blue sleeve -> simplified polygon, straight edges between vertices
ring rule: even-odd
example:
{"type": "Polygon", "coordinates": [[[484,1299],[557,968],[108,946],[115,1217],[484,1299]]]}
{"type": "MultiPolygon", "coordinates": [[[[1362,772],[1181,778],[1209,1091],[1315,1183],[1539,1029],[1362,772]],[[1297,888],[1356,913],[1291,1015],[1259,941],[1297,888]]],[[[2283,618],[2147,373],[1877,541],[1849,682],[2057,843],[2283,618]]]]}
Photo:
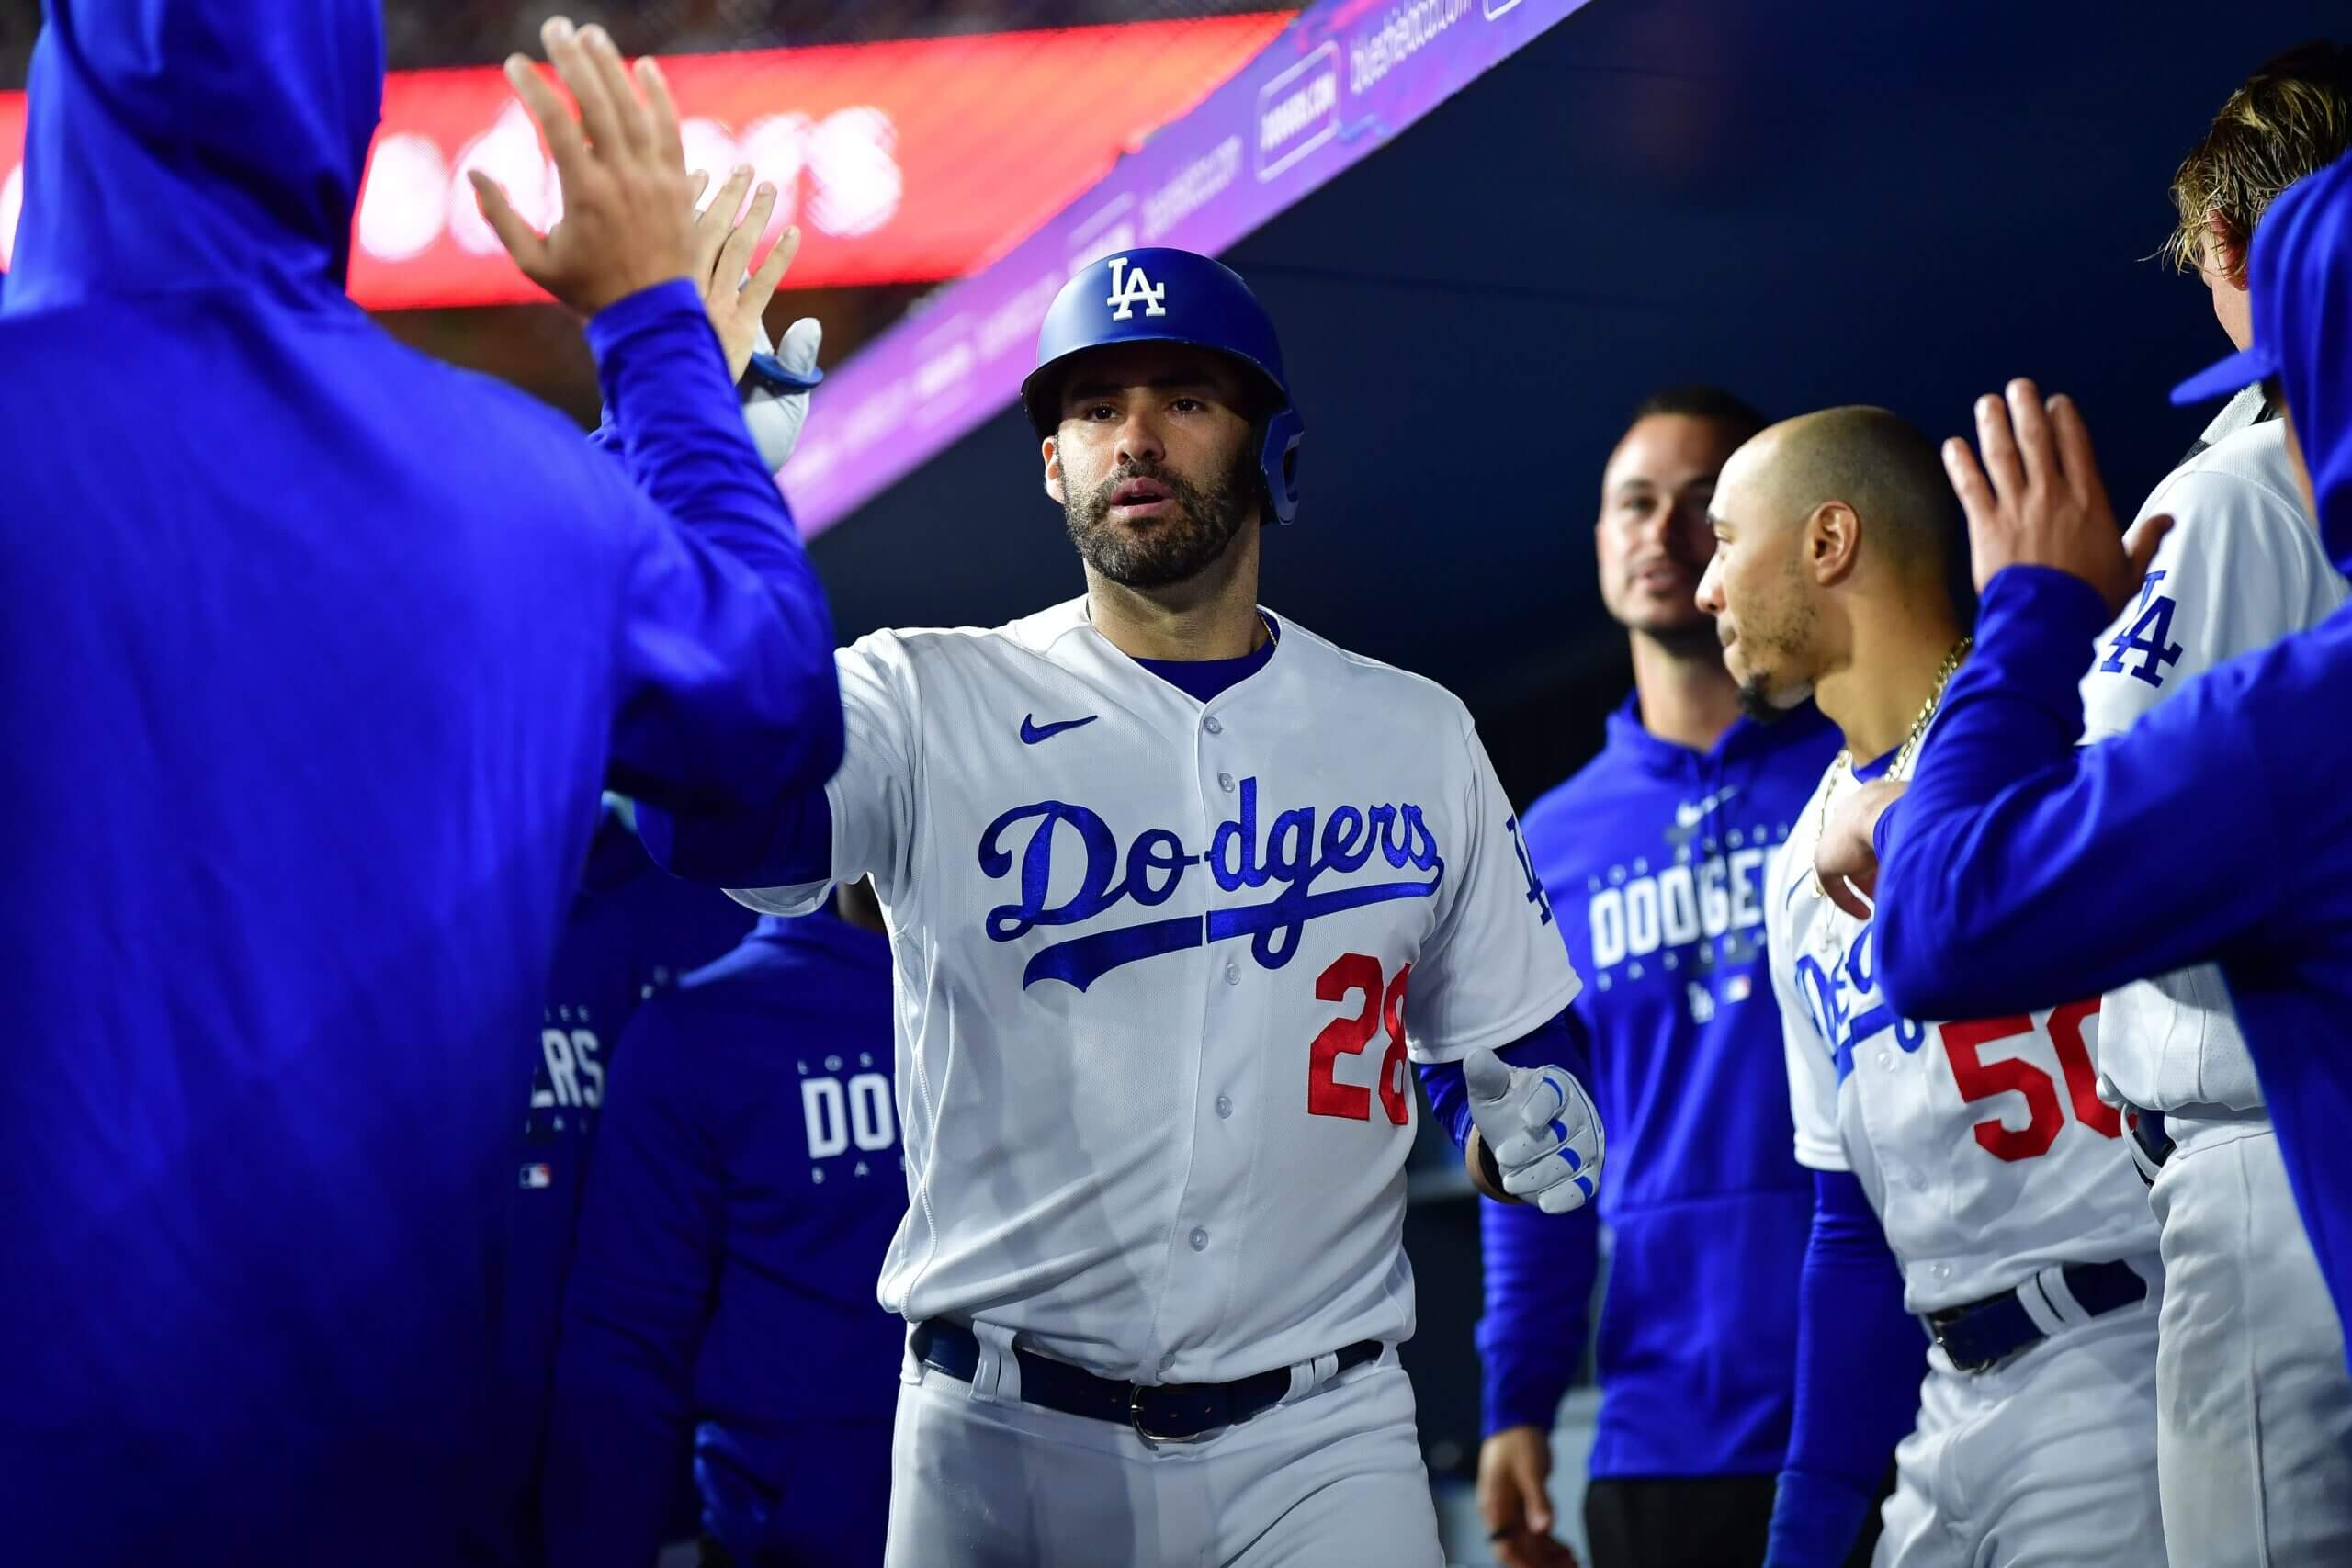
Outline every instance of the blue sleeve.
{"type": "Polygon", "coordinates": [[[616,1053],[566,1292],[541,1503],[549,1560],[567,1568],[641,1568],[656,1557],[674,1507],[691,1439],[694,1362],[705,1330],[723,1244],[721,1163],[680,1061],[684,1048],[659,997],[637,1013],[616,1053]]]}
{"type": "MultiPolygon", "coordinates": [[[[1571,1007],[1497,1053],[1508,1065],[1522,1067],[1555,1066],[1563,1067],[1588,1088],[1591,1085],[1589,1038],[1583,1019],[1571,1007]]],[[[1463,1069],[1459,1062],[1417,1065],[1417,1072],[1439,1125],[1447,1132],[1457,1148],[1464,1148],[1473,1123],[1463,1069]]]]}
{"type": "Polygon", "coordinates": [[[657,807],[639,807],[639,832],[651,858],[677,877],[723,887],[763,888],[796,886],[831,879],[831,813],[824,789],[820,785],[739,813],[678,818],[657,807]]]}
{"type": "Polygon", "coordinates": [[[623,457],[642,489],[629,568],[608,780],[614,789],[646,803],[697,811],[740,809],[823,783],[839,764],[843,740],[831,614],[782,496],[753,447],[698,294],[681,279],[626,297],[595,315],[586,329],[609,406],[628,412],[618,426],[623,457]]]}
{"type": "Polygon", "coordinates": [[[1861,1529],[1895,1445],[1916,1422],[1927,1345],[1918,1323],[1904,1313],[1902,1276],[1858,1178],[1848,1172],[1815,1172],[1816,1211],[1799,1280],[1796,1399],[1787,1459],[1779,1476],[1766,1568],[1839,1568],[1861,1529]]]}
{"type": "Polygon", "coordinates": [[[2053,569],[2013,566],[1996,576],[1984,597],[1976,653],[1953,680],[1907,791],[1877,825],[1882,861],[1875,928],[1883,994],[1903,1014],[1917,1018],[1973,1017],[2052,1006],[2219,955],[2280,908],[2287,865],[2265,757],[2246,739],[2238,712],[2255,694],[2243,660],[2194,679],[2120,737],[2077,748],[2084,720],[2077,685],[2108,618],[2103,600],[2086,582],[2053,569]]]}
{"type": "Polygon", "coordinates": [[[1561,1215],[1549,1215],[1532,1205],[1480,1202],[1485,1310],[1476,1334],[1481,1360],[1483,1430],[1487,1435],[1512,1426],[1531,1425],[1548,1432],[1557,1418],[1560,1404],[1581,1366],[1589,1332],[1590,1303],[1598,1274],[1599,1214],[1592,1204],[1561,1215]]]}

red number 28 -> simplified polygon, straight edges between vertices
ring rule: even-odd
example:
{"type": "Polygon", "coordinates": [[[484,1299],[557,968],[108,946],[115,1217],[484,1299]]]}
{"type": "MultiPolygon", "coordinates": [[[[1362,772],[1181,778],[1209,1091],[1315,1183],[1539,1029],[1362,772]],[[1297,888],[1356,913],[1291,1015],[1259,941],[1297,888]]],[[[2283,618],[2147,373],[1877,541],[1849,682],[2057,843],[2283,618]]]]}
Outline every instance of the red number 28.
{"type": "Polygon", "coordinates": [[[1411,1115],[1411,1102],[1405,1078],[1407,1051],[1402,1010],[1411,964],[1403,965],[1392,980],[1385,980],[1380,961],[1370,954],[1351,953],[1341,955],[1317,978],[1316,996],[1324,1002],[1339,1002],[1358,992],[1363,998],[1361,1012],[1334,1019],[1316,1037],[1310,1051],[1307,1104],[1309,1114],[1369,1122],[1372,1089],[1337,1080],[1334,1070],[1339,1057],[1359,1054],[1385,1026],[1390,1043],[1380,1063],[1377,1089],[1382,1106],[1392,1124],[1406,1125],[1411,1115]]]}

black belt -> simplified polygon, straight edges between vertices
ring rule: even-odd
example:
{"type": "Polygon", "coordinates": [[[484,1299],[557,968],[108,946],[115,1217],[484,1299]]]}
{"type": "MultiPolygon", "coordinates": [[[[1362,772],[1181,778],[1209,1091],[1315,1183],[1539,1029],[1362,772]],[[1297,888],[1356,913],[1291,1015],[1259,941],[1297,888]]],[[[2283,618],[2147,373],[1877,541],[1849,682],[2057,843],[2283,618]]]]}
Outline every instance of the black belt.
{"type": "MultiPolygon", "coordinates": [[[[2019,1298],[2019,1290],[2041,1290],[2036,1281],[1984,1300],[1928,1314],[1927,1321],[1937,1343],[1942,1346],[1957,1371],[1971,1373],[1984,1371],[2046,1337],[2019,1298]]],[[[2067,1264],[2062,1269],[2066,1287],[2082,1310],[2093,1318],[2147,1299],[2148,1282],[2124,1260],[2096,1264],[2067,1264]]]]}
{"type": "MultiPolygon", "coordinates": [[[[1149,1441],[1189,1441],[1221,1427],[1243,1423],[1278,1403],[1291,1389],[1291,1374],[1287,1369],[1259,1373],[1225,1383],[1143,1385],[1102,1378],[1075,1366],[1015,1348],[1012,1353],[1020,1372],[1021,1401],[1064,1413],[1127,1425],[1149,1441]]],[[[915,1325],[910,1342],[912,1352],[924,1364],[968,1383],[977,1374],[981,1347],[970,1329],[945,1320],[930,1320],[915,1325]]],[[[1384,1347],[1367,1339],[1338,1351],[1338,1371],[1376,1360],[1384,1347]]]]}

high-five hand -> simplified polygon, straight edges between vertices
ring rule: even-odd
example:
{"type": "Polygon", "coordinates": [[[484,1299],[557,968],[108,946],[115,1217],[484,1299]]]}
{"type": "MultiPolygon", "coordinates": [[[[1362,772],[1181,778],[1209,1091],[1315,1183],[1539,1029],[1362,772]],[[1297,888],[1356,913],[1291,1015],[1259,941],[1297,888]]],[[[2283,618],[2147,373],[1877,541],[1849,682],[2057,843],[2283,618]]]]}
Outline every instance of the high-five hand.
{"type": "MultiPolygon", "coordinates": [[[[752,254],[773,214],[777,193],[774,186],[763,181],[752,194],[748,212],[742,209],[744,193],[754,175],[751,165],[739,165],[694,221],[696,252],[694,274],[727,361],[730,381],[740,381],[754,352],[770,352],[762,329],[764,312],[800,244],[800,231],[787,226],[755,270],[751,265],[752,254]]],[[[696,197],[709,176],[698,172],[694,177],[696,197]]]]}
{"type": "Polygon", "coordinates": [[[1989,394],[1977,400],[1975,413],[1982,466],[1964,440],[1954,438],[1943,444],[1944,466],[1967,515],[1976,585],[1981,592],[1997,572],[2010,565],[2042,565],[2066,571],[2092,584],[2117,615],[2138,589],[2172,520],[2164,516],[2148,517],[2120,537],[2081,415],[2064,394],[2044,400],[2032,380],[2018,378],[2008,383],[2006,400],[1989,394]]]}
{"type": "Polygon", "coordinates": [[[580,107],[577,121],[527,57],[516,53],[506,61],[505,73],[548,143],[560,183],[563,216],[545,236],[536,231],[512,206],[502,188],[478,170],[469,171],[482,214],[526,276],[580,315],[589,316],[622,298],[669,279],[695,276],[696,236],[675,109],[659,68],[650,59],[639,61],[632,79],[609,35],[598,26],[577,29],[559,16],[546,22],[541,35],[549,61],[580,107]]]}

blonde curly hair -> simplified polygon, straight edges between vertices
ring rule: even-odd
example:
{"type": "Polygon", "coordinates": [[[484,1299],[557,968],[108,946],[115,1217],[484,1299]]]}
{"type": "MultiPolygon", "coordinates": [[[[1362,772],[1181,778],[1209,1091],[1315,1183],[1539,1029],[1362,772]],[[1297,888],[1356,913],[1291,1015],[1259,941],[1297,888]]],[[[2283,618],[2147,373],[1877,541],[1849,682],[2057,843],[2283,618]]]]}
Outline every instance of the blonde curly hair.
{"type": "Polygon", "coordinates": [[[2216,223],[2237,254],[2228,276],[2237,281],[2256,225],[2272,200],[2294,182],[2338,160],[2352,147],[2352,49],[2323,39],[2301,45],[2265,62],[2228,97],[2208,130],[2182,163],[2170,186],[2179,222],[2158,254],[2184,271],[2199,271],[2207,238],[2216,223]]]}

